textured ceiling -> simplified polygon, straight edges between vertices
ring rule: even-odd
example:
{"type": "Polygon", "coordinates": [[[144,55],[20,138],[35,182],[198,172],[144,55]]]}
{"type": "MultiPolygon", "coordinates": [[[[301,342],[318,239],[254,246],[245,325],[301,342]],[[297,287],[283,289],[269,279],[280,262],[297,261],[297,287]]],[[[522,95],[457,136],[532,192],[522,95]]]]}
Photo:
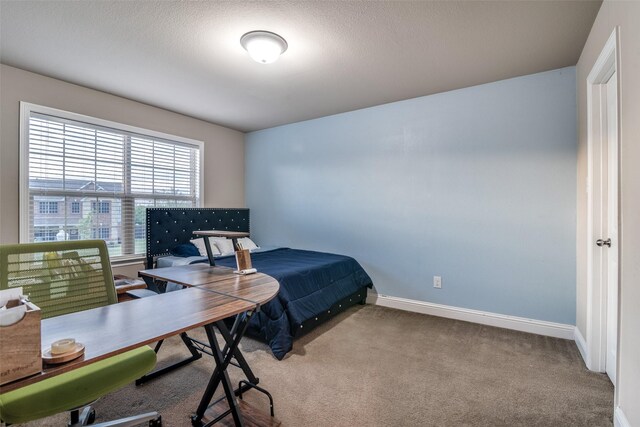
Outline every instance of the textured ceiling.
{"type": "Polygon", "coordinates": [[[0,5],[0,59],[2,63],[125,97],[244,131],[255,130],[552,69],[575,65],[599,8],[601,1],[478,1],[408,2],[367,1],[177,2],[117,1],[3,1],[0,5]],[[264,65],[253,62],[238,42],[243,33],[258,29],[276,32],[286,38],[290,48],[276,63],[264,65]]]}

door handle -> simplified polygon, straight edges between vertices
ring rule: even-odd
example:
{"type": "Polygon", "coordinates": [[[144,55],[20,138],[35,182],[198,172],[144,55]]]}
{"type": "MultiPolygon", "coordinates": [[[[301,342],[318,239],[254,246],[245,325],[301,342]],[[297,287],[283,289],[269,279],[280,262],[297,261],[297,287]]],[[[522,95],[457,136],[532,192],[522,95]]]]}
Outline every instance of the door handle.
{"type": "Polygon", "coordinates": [[[611,247],[611,238],[604,240],[603,239],[599,239],[596,241],[596,245],[600,247],[607,246],[607,247],[611,247]]]}

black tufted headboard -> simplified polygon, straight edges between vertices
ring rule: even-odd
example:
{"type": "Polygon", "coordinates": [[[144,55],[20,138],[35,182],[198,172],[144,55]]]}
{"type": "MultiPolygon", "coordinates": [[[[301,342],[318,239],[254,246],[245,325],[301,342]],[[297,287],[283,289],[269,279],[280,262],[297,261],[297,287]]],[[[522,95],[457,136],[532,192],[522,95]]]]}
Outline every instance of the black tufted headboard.
{"type": "Polygon", "coordinates": [[[249,209],[243,208],[148,208],[146,220],[147,245],[146,258],[147,268],[153,268],[154,257],[168,255],[173,247],[182,243],[187,243],[194,237],[192,232],[199,230],[221,230],[250,232],[249,209]]]}

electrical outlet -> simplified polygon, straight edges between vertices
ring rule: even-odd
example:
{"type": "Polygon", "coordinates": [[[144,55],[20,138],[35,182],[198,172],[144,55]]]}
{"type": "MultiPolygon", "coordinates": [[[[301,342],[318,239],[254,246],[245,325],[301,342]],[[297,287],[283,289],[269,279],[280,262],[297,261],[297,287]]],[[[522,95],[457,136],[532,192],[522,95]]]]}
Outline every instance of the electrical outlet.
{"type": "Polygon", "coordinates": [[[434,288],[441,288],[442,286],[442,280],[441,276],[434,276],[433,279],[433,284],[434,288]]]}

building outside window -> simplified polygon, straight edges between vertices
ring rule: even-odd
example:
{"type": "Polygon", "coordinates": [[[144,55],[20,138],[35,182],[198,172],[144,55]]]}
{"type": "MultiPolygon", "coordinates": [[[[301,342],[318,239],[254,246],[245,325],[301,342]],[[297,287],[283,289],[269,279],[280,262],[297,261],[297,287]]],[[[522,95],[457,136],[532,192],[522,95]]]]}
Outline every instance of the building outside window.
{"type": "Polygon", "coordinates": [[[41,241],[97,239],[105,239],[112,257],[143,255],[146,247],[146,207],[199,207],[201,202],[202,142],[182,138],[27,103],[21,103],[21,123],[22,127],[21,152],[28,167],[21,175],[21,219],[21,242],[41,241]]]}

